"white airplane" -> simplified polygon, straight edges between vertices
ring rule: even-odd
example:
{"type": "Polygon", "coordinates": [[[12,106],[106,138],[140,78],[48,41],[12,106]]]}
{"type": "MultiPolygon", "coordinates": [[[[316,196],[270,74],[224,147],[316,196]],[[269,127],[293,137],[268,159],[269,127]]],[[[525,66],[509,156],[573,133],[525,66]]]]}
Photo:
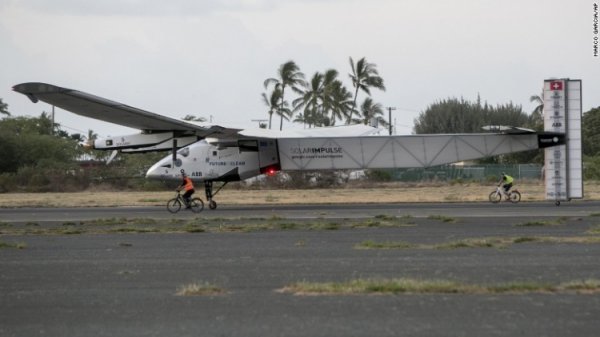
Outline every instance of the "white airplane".
{"type": "Polygon", "coordinates": [[[43,83],[24,83],[13,86],[13,90],[25,95],[34,103],[42,101],[80,115],[141,130],[141,133],[94,140],[92,147],[99,150],[117,150],[124,153],[158,151],[171,151],[171,153],[155,164],[147,171],[146,177],[153,179],[181,179],[181,172],[185,172],[196,182],[204,183],[206,198],[210,209],[214,209],[218,206],[213,198],[227,182],[242,180],[266,173],[272,174],[281,170],[323,170],[426,167],[565,144],[565,134],[550,132],[537,133],[528,129],[505,127],[492,128],[495,133],[417,135],[399,136],[377,136],[378,129],[364,125],[355,125],[280,132],[271,130],[232,128],[206,123],[179,120],[146,111],[83,92],[43,83]],[[213,182],[224,183],[213,192],[213,182]]]}

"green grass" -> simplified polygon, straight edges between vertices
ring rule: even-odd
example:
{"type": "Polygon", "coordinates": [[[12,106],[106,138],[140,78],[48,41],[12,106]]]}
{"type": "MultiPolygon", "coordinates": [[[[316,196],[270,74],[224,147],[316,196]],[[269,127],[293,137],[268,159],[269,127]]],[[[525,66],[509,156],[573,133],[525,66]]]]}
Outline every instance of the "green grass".
{"type": "Polygon", "coordinates": [[[565,218],[561,218],[557,220],[541,220],[527,221],[529,222],[515,224],[514,226],[519,227],[533,227],[554,226],[562,224],[567,220],[565,218]]]}
{"type": "Polygon", "coordinates": [[[377,215],[371,219],[367,219],[360,222],[353,223],[350,227],[355,228],[372,228],[379,227],[386,228],[403,227],[414,226],[415,224],[411,215],[407,215],[399,217],[388,215],[382,214],[384,215],[377,215]]]}
{"type": "Polygon", "coordinates": [[[567,292],[584,293],[600,293],[600,280],[592,279],[571,281],[557,284],[529,281],[484,285],[470,284],[447,280],[424,280],[408,278],[395,278],[393,279],[358,279],[341,282],[297,282],[284,287],[279,292],[301,295],[340,295],[363,294],[401,294],[408,293],[431,294],[487,294],[492,293],[496,294],[513,293],[563,293],[567,292]]]}
{"type": "Polygon", "coordinates": [[[193,283],[180,286],[177,289],[176,296],[207,296],[222,295],[227,293],[224,289],[212,284],[208,282],[202,282],[198,283],[193,283]]]}
{"type": "Polygon", "coordinates": [[[157,228],[147,227],[148,228],[140,227],[133,227],[127,226],[125,227],[119,227],[113,228],[108,230],[109,233],[155,233],[162,232],[162,230],[157,228]]]}
{"type": "Polygon", "coordinates": [[[371,240],[367,240],[355,246],[355,248],[360,249],[405,249],[418,248],[418,245],[412,244],[407,242],[399,241],[394,241],[378,242],[371,240]]]}
{"type": "Polygon", "coordinates": [[[588,231],[587,229],[586,234],[595,235],[600,235],[600,224],[599,224],[592,226],[588,231]]]}
{"type": "Polygon", "coordinates": [[[457,219],[450,217],[442,215],[431,215],[427,217],[429,218],[427,219],[442,221],[442,222],[451,223],[456,223],[457,221],[457,219]]]}
{"type": "Polygon", "coordinates": [[[588,216],[595,217],[600,217],[600,212],[594,212],[596,213],[592,213],[588,216]]]}
{"type": "Polygon", "coordinates": [[[393,221],[397,219],[397,217],[392,215],[382,214],[374,216],[375,219],[378,219],[388,221],[393,221]]]}
{"type": "Polygon", "coordinates": [[[207,231],[204,228],[194,224],[189,224],[185,226],[184,225],[183,229],[185,232],[190,233],[203,233],[207,231]]]}
{"type": "Polygon", "coordinates": [[[27,248],[27,245],[25,243],[21,242],[16,242],[18,243],[12,242],[8,242],[0,241],[0,249],[23,249],[27,248]]]}
{"type": "Polygon", "coordinates": [[[390,241],[378,242],[371,240],[364,241],[354,246],[355,249],[412,249],[435,250],[464,249],[462,248],[489,248],[504,249],[514,244],[533,243],[560,244],[600,244],[600,237],[587,237],[583,236],[567,237],[526,236],[528,237],[497,237],[467,238],[453,241],[434,244],[427,244],[409,243],[402,241],[390,241]]]}
{"type": "Polygon", "coordinates": [[[280,229],[285,230],[294,230],[299,228],[302,227],[301,225],[297,223],[292,223],[284,222],[282,223],[278,223],[277,225],[280,229]]]}
{"type": "Polygon", "coordinates": [[[331,231],[340,229],[341,226],[339,224],[332,222],[326,222],[324,223],[317,223],[313,224],[308,227],[311,230],[327,230],[331,231]]]}

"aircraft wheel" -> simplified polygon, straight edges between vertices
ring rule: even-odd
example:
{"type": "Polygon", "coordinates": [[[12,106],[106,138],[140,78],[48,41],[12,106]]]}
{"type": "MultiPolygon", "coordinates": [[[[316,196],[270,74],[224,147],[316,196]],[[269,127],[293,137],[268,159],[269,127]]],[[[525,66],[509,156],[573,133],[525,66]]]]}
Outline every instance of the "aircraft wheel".
{"type": "Polygon", "coordinates": [[[211,210],[215,210],[217,208],[217,204],[214,200],[210,200],[208,204],[208,205],[211,210]]]}

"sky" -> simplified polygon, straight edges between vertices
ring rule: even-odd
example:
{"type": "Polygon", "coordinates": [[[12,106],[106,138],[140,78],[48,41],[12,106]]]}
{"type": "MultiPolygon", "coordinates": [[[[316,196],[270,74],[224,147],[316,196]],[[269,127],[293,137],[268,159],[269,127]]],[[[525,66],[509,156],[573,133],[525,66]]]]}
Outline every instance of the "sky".
{"type": "MultiPolygon", "coordinates": [[[[550,78],[582,79],[583,112],[600,105],[600,56],[594,56],[594,38],[600,37],[594,29],[594,0],[452,0],[148,0],[0,0],[0,95],[13,116],[38,116],[52,107],[44,103],[33,104],[24,96],[12,91],[13,85],[25,82],[44,82],[93,94],[156,113],[179,119],[189,114],[204,117],[224,126],[231,124],[256,127],[254,120],[269,118],[261,96],[264,79],[275,77],[278,67],[289,60],[295,61],[307,78],[331,68],[338,70],[342,81],[351,89],[349,57],[357,60],[363,57],[376,65],[387,91],[372,91],[372,99],[386,107],[395,107],[392,117],[398,134],[410,134],[416,117],[431,104],[450,97],[476,100],[478,95],[492,105],[514,102],[529,113],[535,108],[529,96],[541,94],[543,81],[550,78]]],[[[82,117],[57,108],[55,120],[69,133],[85,133],[91,128],[102,137],[134,133],[138,131],[82,117]]],[[[284,123],[284,128],[302,128],[299,124],[284,123]]],[[[358,102],[367,96],[360,92],[358,102]]]]}

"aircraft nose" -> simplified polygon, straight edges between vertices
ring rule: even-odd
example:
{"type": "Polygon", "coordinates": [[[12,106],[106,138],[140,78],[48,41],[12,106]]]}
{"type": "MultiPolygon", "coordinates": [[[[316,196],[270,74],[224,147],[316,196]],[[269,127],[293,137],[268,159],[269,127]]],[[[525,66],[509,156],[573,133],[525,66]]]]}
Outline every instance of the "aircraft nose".
{"type": "Polygon", "coordinates": [[[151,179],[173,179],[175,176],[171,167],[171,161],[164,159],[154,164],[152,167],[150,167],[146,173],[146,178],[151,179]]]}

